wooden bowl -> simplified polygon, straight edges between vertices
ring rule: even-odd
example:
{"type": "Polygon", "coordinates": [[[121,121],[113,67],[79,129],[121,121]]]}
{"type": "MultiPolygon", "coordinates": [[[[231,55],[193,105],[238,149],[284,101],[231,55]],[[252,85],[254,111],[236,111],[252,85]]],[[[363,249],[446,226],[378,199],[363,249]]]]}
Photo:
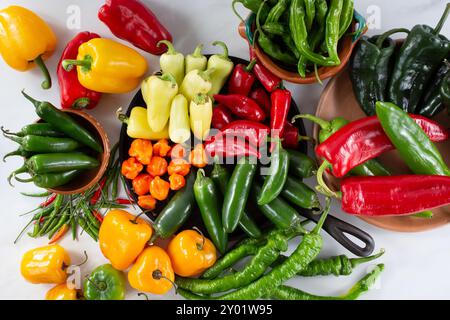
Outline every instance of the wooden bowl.
{"type": "Polygon", "coordinates": [[[104,129],[96,119],[90,115],[82,111],[69,109],[63,109],[62,111],[67,113],[79,124],[90,132],[101,144],[104,151],[100,153],[88,150],[87,153],[91,156],[97,158],[100,163],[100,166],[94,169],[84,171],[78,176],[67,184],[56,188],[48,189],[51,192],[67,195],[83,193],[84,192],[98,183],[105,173],[108,166],[110,155],[110,151],[109,140],[104,129]]]}
{"type": "MultiPolygon", "coordinates": [[[[264,52],[254,40],[254,33],[253,35],[255,15],[251,13],[245,22],[241,22],[238,28],[238,31],[241,37],[248,41],[250,45],[254,45],[255,54],[261,63],[274,74],[280,78],[289,82],[300,84],[308,84],[317,83],[317,79],[314,72],[306,74],[305,78],[301,77],[296,70],[288,70],[270,57],[264,53],[264,52]]],[[[344,36],[339,43],[339,57],[341,61],[340,65],[333,67],[322,67],[318,69],[319,78],[323,81],[334,76],[342,70],[347,64],[352,54],[353,49],[359,40],[367,31],[367,26],[363,17],[355,11],[354,14],[354,20],[352,26],[352,32],[344,36]]]]}
{"type": "MultiPolygon", "coordinates": [[[[348,69],[345,70],[329,82],[322,94],[317,109],[316,115],[326,120],[330,120],[336,117],[342,117],[348,120],[353,121],[362,118],[366,116],[357,101],[353,91],[348,69]]],[[[450,223],[450,206],[433,209],[433,217],[429,219],[425,218],[418,218],[410,216],[366,217],[358,216],[363,220],[373,225],[389,230],[403,232],[418,232],[433,229],[450,223]]],[[[394,174],[406,174],[411,172],[400,158],[396,151],[391,151],[379,157],[379,161],[394,174]]],[[[446,142],[436,143],[446,162],[450,166],[450,141],[444,141],[446,142]]],[[[325,174],[325,180],[330,187],[335,190],[339,190],[340,180],[329,174],[325,174]]],[[[450,127],[450,118],[445,111],[433,118],[446,127],[450,127]]],[[[319,127],[315,125],[313,134],[317,141],[319,127]]]]}

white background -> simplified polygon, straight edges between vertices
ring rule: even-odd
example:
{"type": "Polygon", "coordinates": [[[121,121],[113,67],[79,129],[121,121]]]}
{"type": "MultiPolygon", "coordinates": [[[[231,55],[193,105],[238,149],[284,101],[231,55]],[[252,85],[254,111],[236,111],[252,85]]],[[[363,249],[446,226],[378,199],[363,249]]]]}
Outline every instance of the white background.
{"type": "MultiPolygon", "coordinates": [[[[362,298],[367,299],[450,299],[450,278],[447,271],[450,264],[450,226],[424,233],[408,234],[389,232],[371,226],[353,217],[348,217],[340,212],[339,205],[335,203],[332,212],[369,232],[376,239],[377,249],[385,247],[386,253],[380,261],[385,263],[386,269],[378,286],[362,298]]],[[[1,0],[0,9],[13,4],[22,5],[35,11],[49,23],[59,38],[57,50],[47,63],[53,76],[54,85],[50,91],[40,90],[41,74],[36,70],[26,73],[21,73],[11,70],[0,58],[0,123],[10,129],[17,130],[36,119],[32,106],[21,97],[20,90],[25,88],[33,97],[58,103],[59,96],[55,73],[55,67],[65,45],[77,32],[86,30],[96,32],[105,37],[113,37],[105,25],[97,19],[97,11],[104,1],[97,0],[43,0],[39,1],[23,0],[1,0]],[[73,4],[81,9],[81,30],[70,30],[66,25],[68,15],[67,10],[73,4]]],[[[239,21],[233,14],[228,0],[146,0],[146,2],[173,34],[176,48],[185,53],[191,52],[198,43],[204,43],[209,54],[213,49],[209,44],[215,40],[224,40],[229,46],[231,55],[248,58],[247,44],[238,36],[236,29],[239,21]]],[[[31,186],[17,185],[15,189],[10,188],[6,182],[7,175],[22,164],[17,158],[0,165],[0,265],[0,299],[42,299],[51,286],[28,284],[20,275],[19,268],[21,257],[26,250],[46,244],[46,239],[23,238],[14,246],[13,241],[21,228],[27,223],[27,217],[19,217],[19,214],[34,208],[39,201],[20,196],[19,191],[32,190],[31,186]]],[[[440,0],[407,0],[398,1],[378,0],[357,0],[356,9],[366,16],[380,10],[380,30],[371,30],[370,35],[395,27],[411,27],[418,23],[436,24],[447,2],[440,0]]],[[[344,291],[367,270],[363,267],[356,270],[352,276],[337,278],[333,277],[291,280],[291,284],[316,294],[338,295],[344,291]]],[[[105,127],[112,142],[118,139],[120,125],[113,116],[118,106],[127,106],[134,93],[126,95],[105,95],[99,107],[91,112],[105,127]]],[[[86,274],[94,267],[106,262],[97,245],[89,238],[82,236],[79,242],[73,242],[68,235],[61,243],[70,253],[74,262],[81,260],[83,250],[87,250],[90,260],[81,270],[86,274]]],[[[289,86],[293,91],[293,96],[304,112],[314,113],[322,89],[320,85],[302,86],[289,86]]],[[[322,256],[349,253],[325,234],[325,244],[322,256]]],[[[0,145],[0,155],[8,152],[17,146],[3,139],[0,145]]],[[[150,64],[150,73],[158,69],[157,58],[144,53],[150,64]]],[[[443,34],[450,37],[450,20],[443,30],[443,34]]],[[[178,298],[172,294],[163,297],[151,296],[151,299],[178,298]]],[[[128,298],[137,298],[136,293],[130,290],[128,298]]]]}

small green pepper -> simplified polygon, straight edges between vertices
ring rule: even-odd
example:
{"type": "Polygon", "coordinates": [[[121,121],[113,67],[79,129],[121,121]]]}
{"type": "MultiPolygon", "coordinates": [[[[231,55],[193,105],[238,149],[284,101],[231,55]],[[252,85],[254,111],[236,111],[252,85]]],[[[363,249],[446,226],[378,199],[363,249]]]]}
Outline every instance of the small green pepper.
{"type": "Polygon", "coordinates": [[[158,44],[159,47],[162,44],[166,45],[168,49],[166,53],[163,54],[160,58],[160,66],[163,73],[168,73],[172,75],[175,79],[179,87],[182,82],[185,75],[185,59],[183,54],[176,51],[173,45],[170,41],[165,40],[161,40],[158,44]]]}
{"type": "Polygon", "coordinates": [[[296,180],[290,177],[288,177],[282,190],[281,194],[285,199],[294,204],[302,208],[309,209],[320,209],[320,204],[318,196],[316,192],[304,183],[296,180]]]}
{"type": "Polygon", "coordinates": [[[122,272],[115,269],[109,263],[98,267],[87,277],[84,283],[84,297],[88,300],[122,300],[125,298],[126,286],[126,282],[124,274],[122,272]]]}
{"type": "Polygon", "coordinates": [[[24,166],[28,169],[30,173],[35,174],[44,174],[51,173],[64,172],[72,170],[82,170],[91,169],[95,168],[99,166],[99,161],[96,159],[81,153],[50,153],[48,154],[38,154],[33,156],[26,161],[24,166]]]}
{"type": "Polygon", "coordinates": [[[225,43],[221,41],[215,41],[212,45],[222,47],[224,52],[221,55],[217,54],[211,56],[208,60],[207,69],[214,69],[214,71],[210,74],[212,87],[209,93],[210,97],[220,92],[229,76],[234,68],[234,64],[228,56],[228,49],[225,43]]]}
{"type": "Polygon", "coordinates": [[[22,137],[26,136],[27,135],[33,135],[51,137],[63,137],[64,135],[65,134],[60,131],[56,130],[53,126],[47,123],[36,123],[28,125],[25,126],[18,132],[13,133],[8,130],[5,130],[2,126],[1,129],[4,134],[17,136],[22,137]]]}
{"type": "Polygon", "coordinates": [[[186,75],[190,72],[194,70],[203,71],[206,69],[207,65],[207,59],[202,53],[203,48],[203,44],[199,44],[196,48],[193,53],[190,54],[185,57],[185,73],[186,75]]]}
{"type": "Polygon", "coordinates": [[[75,178],[80,174],[80,170],[70,170],[72,171],[54,173],[40,174],[32,175],[31,179],[23,179],[16,177],[15,178],[17,181],[26,183],[29,182],[33,182],[37,187],[44,188],[55,188],[67,184],[75,178]]]}
{"type": "Polygon", "coordinates": [[[301,179],[308,178],[312,177],[317,169],[317,165],[315,160],[299,151],[295,150],[288,149],[287,151],[289,154],[289,173],[301,179]]]}
{"type": "Polygon", "coordinates": [[[73,139],[69,138],[50,137],[46,137],[34,135],[27,135],[23,137],[5,136],[5,137],[19,144],[23,150],[30,152],[41,153],[58,153],[71,152],[81,148],[83,145],[79,142],[73,139]]]}

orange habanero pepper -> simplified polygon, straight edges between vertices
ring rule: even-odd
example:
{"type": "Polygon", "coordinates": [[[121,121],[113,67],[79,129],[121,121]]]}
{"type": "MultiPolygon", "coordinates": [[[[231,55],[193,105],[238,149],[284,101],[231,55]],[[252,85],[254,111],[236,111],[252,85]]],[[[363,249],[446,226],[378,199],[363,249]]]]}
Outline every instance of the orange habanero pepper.
{"type": "Polygon", "coordinates": [[[132,157],[123,162],[122,164],[121,171],[122,175],[131,180],[136,178],[141,171],[142,171],[144,167],[136,158],[132,157]]]}
{"type": "Polygon", "coordinates": [[[154,143],[153,150],[154,154],[161,157],[166,157],[169,153],[171,149],[171,148],[167,139],[160,139],[155,145],[154,143]]]}
{"type": "Polygon", "coordinates": [[[172,288],[174,279],[174,273],[169,256],[162,248],[156,246],[152,246],[145,249],[140,255],[137,260],[128,273],[128,279],[131,287],[139,291],[141,291],[156,294],[164,294],[172,288]]]}
{"type": "Polygon", "coordinates": [[[208,161],[206,153],[203,144],[197,144],[193,150],[191,152],[189,157],[189,161],[192,165],[196,167],[201,168],[205,167],[208,163],[208,161]]]}
{"type": "Polygon", "coordinates": [[[177,174],[181,174],[179,175],[186,176],[190,171],[190,165],[186,160],[182,159],[173,159],[170,163],[168,167],[168,172],[169,176],[170,176],[176,173],[177,174]]]}
{"type": "Polygon", "coordinates": [[[54,287],[47,292],[45,299],[48,300],[77,300],[78,298],[77,290],[73,288],[73,289],[68,288],[66,283],[64,283],[54,287]]]}
{"type": "Polygon", "coordinates": [[[173,173],[169,178],[170,185],[170,189],[175,191],[179,190],[185,186],[186,182],[184,176],[180,175],[181,174],[173,173]]]}
{"type": "Polygon", "coordinates": [[[135,139],[131,144],[130,148],[128,153],[130,157],[134,157],[142,164],[146,165],[150,164],[151,159],[153,154],[153,150],[152,143],[150,140],[140,139],[135,139]]]}
{"type": "Polygon", "coordinates": [[[167,167],[168,167],[167,161],[163,158],[158,156],[153,156],[150,163],[147,167],[147,172],[151,175],[155,177],[164,175],[167,171],[167,167]]]}
{"type": "Polygon", "coordinates": [[[157,176],[152,180],[150,184],[150,188],[149,188],[151,196],[160,201],[161,201],[165,200],[168,196],[170,188],[170,184],[166,181],[157,176]]]}
{"type": "Polygon", "coordinates": [[[170,257],[174,271],[177,275],[185,277],[192,277],[200,274],[214,264],[217,258],[216,249],[212,242],[196,231],[192,230],[186,230],[181,232],[170,241],[168,248],[168,253],[170,257]]]}
{"type": "Polygon", "coordinates": [[[143,196],[139,196],[138,199],[138,205],[142,208],[146,210],[154,210],[156,207],[156,202],[155,198],[150,195],[145,195],[143,196]]]}
{"type": "Polygon", "coordinates": [[[145,195],[149,193],[149,187],[151,182],[153,178],[151,175],[143,173],[144,174],[139,174],[136,178],[132,180],[132,186],[134,191],[137,195],[141,196],[145,195]]]}
{"type": "Polygon", "coordinates": [[[175,144],[177,145],[173,146],[170,152],[170,157],[173,159],[187,158],[187,152],[186,147],[185,147],[181,144],[175,144]]]}

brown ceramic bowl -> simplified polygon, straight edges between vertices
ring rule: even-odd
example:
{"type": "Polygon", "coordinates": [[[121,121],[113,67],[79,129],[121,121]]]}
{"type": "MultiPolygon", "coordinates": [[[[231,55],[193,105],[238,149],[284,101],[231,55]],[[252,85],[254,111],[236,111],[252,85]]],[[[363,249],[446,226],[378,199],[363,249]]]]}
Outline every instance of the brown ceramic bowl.
{"type": "MultiPolygon", "coordinates": [[[[329,82],[322,94],[317,109],[316,115],[326,120],[330,120],[336,117],[342,117],[351,121],[357,120],[366,116],[360,107],[355,97],[349,75],[348,68],[329,82]]],[[[433,229],[444,225],[450,223],[450,206],[433,209],[433,217],[429,219],[406,216],[370,217],[359,217],[372,225],[389,230],[404,232],[415,232],[433,229]]],[[[406,174],[411,173],[399,156],[396,151],[391,151],[379,157],[380,162],[394,174],[406,174]]],[[[450,141],[435,143],[443,156],[447,164],[450,165],[450,141]]],[[[339,190],[340,180],[327,173],[325,179],[328,185],[335,190],[339,190]]],[[[446,127],[450,127],[450,118],[445,111],[433,118],[446,127]]],[[[319,129],[317,125],[314,128],[314,136],[317,142],[319,129]]]]}
{"type": "MultiPolygon", "coordinates": [[[[322,67],[318,69],[319,78],[323,81],[334,76],[342,70],[347,64],[352,54],[353,49],[359,40],[367,31],[367,27],[363,18],[355,10],[355,19],[352,25],[352,32],[342,38],[339,43],[339,56],[341,61],[340,65],[333,67],[322,67]]],[[[255,41],[254,46],[255,53],[260,62],[275,75],[286,81],[299,84],[310,84],[317,83],[317,79],[314,72],[306,74],[306,78],[302,78],[296,71],[291,71],[286,69],[267,55],[263,51],[255,41]]],[[[253,43],[253,35],[254,27],[252,22],[254,18],[250,15],[245,22],[241,22],[238,28],[240,36],[250,43],[253,43]]]]}
{"type": "Polygon", "coordinates": [[[64,109],[63,111],[67,113],[79,124],[89,131],[99,141],[100,141],[103,148],[103,153],[98,153],[94,152],[90,155],[98,159],[100,163],[100,166],[94,169],[85,171],[70,182],[62,186],[48,190],[55,193],[69,195],[82,193],[98,183],[104,174],[108,166],[110,154],[109,140],[105,131],[98,121],[90,115],[82,111],[69,109],[64,109]]]}

